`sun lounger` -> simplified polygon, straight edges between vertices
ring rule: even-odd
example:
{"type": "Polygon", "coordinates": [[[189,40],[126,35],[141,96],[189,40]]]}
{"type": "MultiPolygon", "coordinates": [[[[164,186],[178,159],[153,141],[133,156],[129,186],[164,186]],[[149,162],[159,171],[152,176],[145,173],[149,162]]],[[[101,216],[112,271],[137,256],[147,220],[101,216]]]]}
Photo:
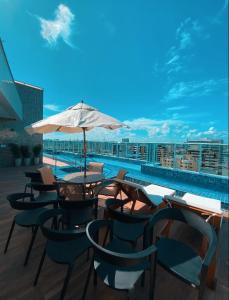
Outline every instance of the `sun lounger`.
{"type": "Polygon", "coordinates": [[[163,202],[164,197],[168,195],[171,196],[175,194],[175,190],[170,189],[157,185],[152,184],[148,186],[145,187],[139,184],[134,183],[126,180],[114,180],[119,184],[122,191],[123,191],[130,201],[133,201],[133,206],[132,204],[131,210],[134,210],[135,205],[137,200],[143,203],[152,208],[155,208],[163,202]]]}
{"type": "Polygon", "coordinates": [[[189,205],[200,208],[204,210],[210,211],[214,213],[221,214],[222,212],[221,205],[221,201],[219,200],[205,197],[192,194],[188,193],[186,193],[182,198],[183,202],[184,201],[189,205]]]}
{"type": "Polygon", "coordinates": [[[153,184],[143,187],[143,189],[148,196],[154,203],[159,204],[162,202],[164,197],[167,196],[172,196],[175,194],[175,190],[171,189],[161,186],[153,184]]]}
{"type": "Polygon", "coordinates": [[[176,202],[182,205],[184,205],[188,207],[191,207],[196,208],[201,210],[206,211],[213,214],[217,214],[221,215],[222,213],[221,205],[221,201],[219,200],[205,197],[189,193],[185,193],[183,197],[166,197],[166,201],[167,200],[170,202],[176,202]]]}

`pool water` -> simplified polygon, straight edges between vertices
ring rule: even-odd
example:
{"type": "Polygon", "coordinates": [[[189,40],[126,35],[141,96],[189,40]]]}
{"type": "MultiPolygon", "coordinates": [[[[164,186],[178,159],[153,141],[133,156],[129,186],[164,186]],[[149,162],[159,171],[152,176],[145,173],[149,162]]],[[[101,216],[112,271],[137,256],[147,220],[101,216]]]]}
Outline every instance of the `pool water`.
{"type": "MultiPolygon", "coordinates": [[[[127,179],[135,181],[145,185],[155,184],[167,187],[175,190],[179,192],[186,192],[196,194],[202,196],[220,200],[225,207],[229,205],[228,193],[223,192],[204,187],[196,186],[192,184],[175,180],[175,179],[145,174],[141,173],[141,165],[133,162],[125,162],[116,159],[93,156],[94,157],[88,157],[87,161],[91,161],[104,163],[104,173],[106,178],[112,177],[116,175],[121,168],[126,170],[128,172],[126,176],[127,179]]],[[[72,167],[55,167],[54,169],[55,173],[58,177],[62,178],[68,173],[76,172],[80,166],[83,166],[83,160],[76,155],[69,153],[60,153],[55,155],[55,159],[68,163],[72,167]]],[[[45,156],[54,157],[46,153],[45,153],[45,156]]]]}

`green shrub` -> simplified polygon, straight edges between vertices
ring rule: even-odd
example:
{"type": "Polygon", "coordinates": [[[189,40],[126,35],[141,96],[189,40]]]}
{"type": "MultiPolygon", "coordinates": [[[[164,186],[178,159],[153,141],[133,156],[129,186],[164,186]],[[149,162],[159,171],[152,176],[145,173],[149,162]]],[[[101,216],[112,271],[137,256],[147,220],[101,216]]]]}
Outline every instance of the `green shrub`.
{"type": "Polygon", "coordinates": [[[21,145],[21,151],[23,158],[30,158],[31,157],[31,153],[28,145],[21,145]]]}
{"type": "Polygon", "coordinates": [[[21,158],[22,154],[21,150],[19,145],[14,143],[12,143],[8,146],[10,146],[10,149],[15,159],[20,158],[21,158]]]}
{"type": "Polygon", "coordinates": [[[34,155],[34,157],[39,157],[42,149],[42,145],[40,144],[36,144],[38,145],[33,146],[32,150],[34,155]]]}

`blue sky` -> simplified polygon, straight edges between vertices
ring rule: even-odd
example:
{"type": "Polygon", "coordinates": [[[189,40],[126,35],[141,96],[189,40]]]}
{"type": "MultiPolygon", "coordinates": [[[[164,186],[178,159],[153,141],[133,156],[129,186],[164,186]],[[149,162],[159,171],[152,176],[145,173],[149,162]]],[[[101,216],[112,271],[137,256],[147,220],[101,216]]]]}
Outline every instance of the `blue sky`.
{"type": "MultiPolygon", "coordinates": [[[[44,116],[46,117],[64,109],[83,99],[87,103],[127,123],[132,129],[115,131],[93,130],[89,135],[89,139],[108,140],[119,140],[123,137],[130,137],[132,141],[165,142],[174,142],[205,138],[223,138],[227,143],[228,114],[228,0],[175,1],[165,0],[156,1],[150,0],[83,0],[61,1],[0,0],[0,33],[15,80],[24,81],[44,88],[44,116]]],[[[81,137],[53,134],[52,137],[76,139],[81,137]]]]}

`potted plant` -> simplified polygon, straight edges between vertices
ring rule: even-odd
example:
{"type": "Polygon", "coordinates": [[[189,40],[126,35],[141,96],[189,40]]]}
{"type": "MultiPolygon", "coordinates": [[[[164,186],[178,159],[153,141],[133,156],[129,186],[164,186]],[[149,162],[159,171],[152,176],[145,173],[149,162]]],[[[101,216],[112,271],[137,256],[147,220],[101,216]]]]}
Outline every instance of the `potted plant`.
{"type": "Polygon", "coordinates": [[[21,147],[21,151],[23,158],[24,164],[25,166],[29,166],[31,161],[31,154],[29,148],[29,146],[27,145],[22,145],[21,147]]]}
{"type": "Polygon", "coordinates": [[[42,149],[42,145],[40,144],[36,144],[38,145],[33,146],[32,151],[33,151],[34,159],[34,164],[37,165],[39,164],[40,158],[40,154],[42,149]]]}
{"type": "Polygon", "coordinates": [[[21,166],[22,161],[22,157],[21,157],[22,155],[21,150],[19,145],[14,143],[12,143],[8,146],[10,146],[10,149],[14,157],[15,166],[17,167],[21,166]]]}

